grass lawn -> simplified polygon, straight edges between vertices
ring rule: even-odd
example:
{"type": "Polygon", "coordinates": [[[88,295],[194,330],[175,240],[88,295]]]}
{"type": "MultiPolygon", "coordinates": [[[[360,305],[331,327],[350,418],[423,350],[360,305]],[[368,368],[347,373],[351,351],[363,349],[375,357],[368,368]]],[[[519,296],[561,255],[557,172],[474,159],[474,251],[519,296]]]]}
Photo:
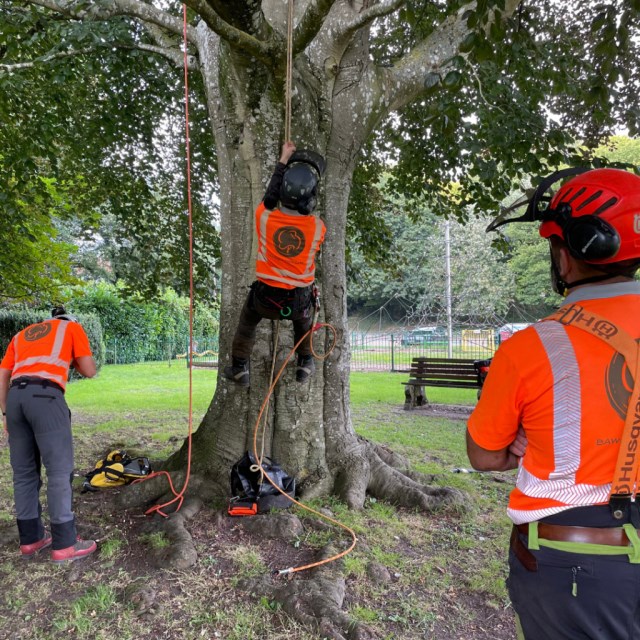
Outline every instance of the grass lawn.
{"type": "MultiPolygon", "coordinates": [[[[360,543],[344,561],[346,595],[343,607],[352,618],[369,624],[381,640],[514,640],[513,622],[504,585],[509,527],[504,509],[513,474],[453,473],[453,469],[469,467],[464,448],[464,420],[435,417],[423,410],[403,411],[405,374],[353,373],[351,377],[351,408],[354,427],[360,435],[390,447],[407,458],[415,470],[435,475],[435,485],[459,487],[469,495],[468,507],[452,513],[423,514],[367,498],[363,511],[353,512],[333,498],[313,502],[315,507],[325,507],[356,531],[360,543]],[[380,582],[369,575],[372,561],[388,570],[389,580],[380,582]]],[[[55,567],[43,557],[25,564],[17,557],[8,448],[1,447],[0,462],[0,637],[51,640],[70,637],[95,640],[130,639],[321,640],[322,636],[303,628],[266,597],[249,595],[241,589],[242,579],[268,575],[274,563],[261,540],[243,533],[237,521],[216,513],[214,505],[207,505],[191,523],[199,558],[196,565],[184,571],[167,571],[159,561],[168,539],[146,530],[144,516],[114,508],[111,498],[118,489],[87,495],[76,493],[76,511],[90,534],[96,531],[101,542],[97,556],[68,567],[55,567]],[[140,594],[137,585],[143,584],[144,602],[130,593],[140,594]]],[[[83,473],[91,467],[106,445],[143,450],[157,459],[178,449],[187,433],[188,371],[185,365],[157,364],[105,366],[96,379],[70,383],[67,396],[73,415],[77,467],[83,473]]],[[[319,548],[330,540],[341,545],[342,534],[308,527],[298,540],[280,543],[279,557],[319,548]]],[[[207,409],[216,385],[216,370],[195,368],[193,372],[195,428],[207,409]]],[[[475,390],[428,389],[431,402],[474,405],[475,390]]]]}

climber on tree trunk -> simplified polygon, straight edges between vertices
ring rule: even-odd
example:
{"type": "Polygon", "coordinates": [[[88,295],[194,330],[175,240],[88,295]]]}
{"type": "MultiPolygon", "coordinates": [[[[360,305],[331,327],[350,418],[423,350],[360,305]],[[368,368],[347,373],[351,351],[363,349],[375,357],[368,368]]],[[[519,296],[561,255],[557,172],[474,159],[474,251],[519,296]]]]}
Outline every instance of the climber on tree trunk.
{"type": "MultiPolygon", "coordinates": [[[[281,155],[262,201],[256,210],[255,216],[258,245],[256,261],[256,280],[252,285],[242,309],[232,345],[232,364],[224,368],[225,377],[242,386],[250,386],[249,363],[257,325],[264,318],[275,320],[285,319],[292,320],[296,344],[311,329],[315,299],[314,287],[315,258],[324,239],[326,228],[322,220],[312,214],[317,203],[317,187],[325,166],[324,159],[317,153],[306,150],[297,151],[293,143],[288,141],[283,144],[281,155]]],[[[297,346],[296,381],[305,382],[315,370],[310,333],[297,346]]]]}

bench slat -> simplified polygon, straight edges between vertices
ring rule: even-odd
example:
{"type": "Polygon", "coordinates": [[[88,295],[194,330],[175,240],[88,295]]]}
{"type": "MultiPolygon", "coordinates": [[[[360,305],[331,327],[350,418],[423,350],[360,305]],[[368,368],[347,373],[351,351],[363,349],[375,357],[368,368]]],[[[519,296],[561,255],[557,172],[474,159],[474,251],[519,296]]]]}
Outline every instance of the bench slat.
{"type": "Polygon", "coordinates": [[[450,367],[442,368],[415,368],[411,367],[410,374],[427,375],[435,375],[456,374],[462,376],[476,375],[477,373],[475,369],[458,369],[450,367]]]}

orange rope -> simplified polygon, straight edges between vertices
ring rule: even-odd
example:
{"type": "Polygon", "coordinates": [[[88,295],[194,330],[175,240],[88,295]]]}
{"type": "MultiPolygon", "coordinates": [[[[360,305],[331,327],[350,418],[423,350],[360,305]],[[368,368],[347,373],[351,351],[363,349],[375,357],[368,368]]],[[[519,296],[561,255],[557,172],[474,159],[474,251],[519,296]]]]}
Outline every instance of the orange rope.
{"type": "Polygon", "coordinates": [[[165,517],[169,517],[161,509],[178,502],[176,513],[182,507],[184,496],[189,483],[191,471],[192,440],[193,424],[193,365],[192,361],[193,347],[194,290],[193,263],[193,225],[191,181],[191,162],[189,124],[189,99],[187,33],[187,7],[183,3],[183,33],[184,65],[184,84],[185,106],[186,170],[188,213],[189,243],[189,294],[190,298],[189,309],[189,386],[187,456],[187,467],[184,485],[180,492],[176,492],[170,474],[166,471],[162,471],[151,474],[144,479],[145,481],[160,475],[166,475],[174,498],[165,503],[151,507],[144,514],[158,513],[165,517]]]}
{"type": "Polygon", "coordinates": [[[262,471],[262,459],[258,456],[257,445],[258,433],[262,415],[265,411],[271,396],[279,379],[282,375],[286,366],[298,347],[308,335],[324,327],[328,328],[333,334],[333,341],[329,350],[323,355],[317,354],[313,348],[313,343],[311,339],[311,351],[316,358],[321,361],[325,360],[335,348],[337,335],[334,327],[326,323],[315,323],[317,312],[312,328],[300,338],[288,354],[271,384],[262,405],[255,424],[253,438],[253,453],[264,478],[281,494],[302,509],[312,513],[329,522],[338,526],[346,531],[351,535],[352,541],[347,549],[326,559],[300,566],[274,571],[278,576],[302,571],[323,565],[334,561],[348,554],[355,548],[357,541],[356,533],[348,526],[298,501],[290,496],[273,481],[268,474],[262,471]]]}

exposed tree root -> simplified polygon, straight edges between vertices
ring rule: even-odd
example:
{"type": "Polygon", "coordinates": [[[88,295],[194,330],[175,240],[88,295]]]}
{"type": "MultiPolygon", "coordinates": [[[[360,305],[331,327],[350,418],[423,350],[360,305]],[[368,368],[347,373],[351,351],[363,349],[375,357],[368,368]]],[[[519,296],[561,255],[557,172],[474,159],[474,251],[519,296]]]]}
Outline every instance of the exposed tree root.
{"type": "Polygon", "coordinates": [[[385,463],[391,467],[400,471],[409,478],[422,485],[430,485],[435,479],[437,474],[426,474],[412,470],[408,459],[385,446],[375,443],[370,443],[378,457],[385,463]]]}
{"type": "MultiPolygon", "coordinates": [[[[299,576],[285,582],[281,579],[257,581],[244,586],[257,595],[267,595],[280,603],[285,612],[308,628],[316,629],[321,637],[337,640],[374,640],[377,636],[371,629],[351,619],[342,609],[345,593],[345,580],[342,574],[342,562],[335,562],[307,572],[304,578],[299,576]]],[[[334,555],[335,550],[327,546],[320,554],[319,560],[334,555]]]]}
{"type": "Polygon", "coordinates": [[[165,551],[162,558],[162,565],[176,569],[185,569],[195,564],[197,560],[197,553],[191,536],[185,527],[185,522],[193,517],[199,512],[203,505],[202,501],[195,497],[185,501],[181,509],[164,520],[162,524],[162,529],[172,543],[165,551]]]}
{"type": "MultiPolygon", "coordinates": [[[[123,508],[145,508],[155,504],[160,504],[171,501],[175,496],[171,491],[167,475],[162,474],[130,485],[117,496],[117,505],[123,508]]],[[[212,488],[210,480],[208,483],[201,475],[192,474],[189,480],[188,490],[185,495],[185,499],[190,496],[197,496],[205,500],[215,496],[219,496],[219,492],[212,488]]],[[[173,486],[176,492],[180,493],[184,485],[185,471],[172,471],[170,475],[173,486]]],[[[168,508],[168,512],[175,511],[175,507],[168,508]]]]}
{"type": "Polygon", "coordinates": [[[429,512],[448,506],[463,506],[466,502],[465,493],[453,488],[429,486],[435,477],[408,470],[401,456],[397,456],[387,449],[359,438],[358,456],[351,456],[342,460],[341,465],[344,470],[338,477],[336,490],[350,508],[359,509],[363,507],[365,498],[367,492],[378,499],[386,500],[396,505],[411,508],[417,508],[429,512]]]}

